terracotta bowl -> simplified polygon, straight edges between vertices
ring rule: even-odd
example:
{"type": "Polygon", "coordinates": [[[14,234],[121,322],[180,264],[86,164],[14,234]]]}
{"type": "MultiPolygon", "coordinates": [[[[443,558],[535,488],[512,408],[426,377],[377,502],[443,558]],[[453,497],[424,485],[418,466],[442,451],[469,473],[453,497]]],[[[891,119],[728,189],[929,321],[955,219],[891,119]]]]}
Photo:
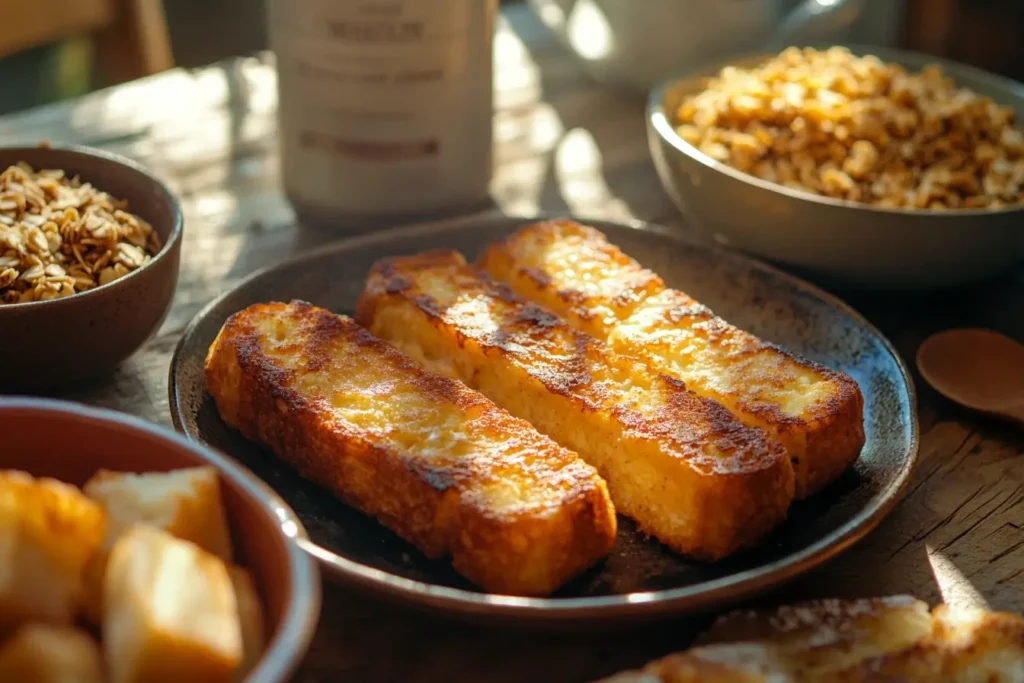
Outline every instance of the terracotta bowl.
{"type": "Polygon", "coordinates": [[[62,169],[69,174],[76,174],[99,189],[128,202],[129,211],[149,222],[161,239],[162,249],[144,266],[111,283],[64,298],[20,304],[0,304],[0,358],[6,359],[0,366],[0,393],[48,390],[72,385],[107,374],[135,351],[156,331],[168,312],[177,281],[183,222],[179,203],[166,186],[137,163],[90,148],[0,148],[0,171],[22,160],[36,168],[62,169]]]}
{"type": "Polygon", "coordinates": [[[163,471],[190,466],[211,465],[221,474],[222,490],[239,564],[251,570],[262,597],[267,623],[268,647],[245,683],[277,683],[287,681],[306,653],[320,613],[320,578],[314,562],[298,545],[307,534],[292,510],[255,476],[226,457],[165,429],[128,415],[57,400],[22,398],[0,398],[0,430],[5,445],[0,450],[0,469],[20,469],[37,476],[51,477],[80,486],[99,468],[124,471],[163,471]]]}

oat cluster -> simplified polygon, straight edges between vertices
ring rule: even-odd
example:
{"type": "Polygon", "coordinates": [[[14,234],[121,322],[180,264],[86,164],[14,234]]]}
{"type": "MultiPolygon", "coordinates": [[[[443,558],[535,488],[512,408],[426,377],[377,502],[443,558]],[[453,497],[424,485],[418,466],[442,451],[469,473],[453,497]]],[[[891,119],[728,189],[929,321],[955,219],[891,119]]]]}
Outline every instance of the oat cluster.
{"type": "Polygon", "coordinates": [[[69,179],[62,170],[34,170],[26,164],[20,163],[6,169],[0,176],[0,303],[6,304],[39,301],[72,295],[113,281],[144,265],[160,250],[159,238],[148,223],[128,212],[127,203],[112,197],[75,177],[69,179]]]}
{"type": "Polygon", "coordinates": [[[676,129],[682,138],[712,158],[763,179],[808,192],[885,207],[932,209],[995,208],[1024,202],[1024,132],[1014,126],[1014,110],[952,83],[934,64],[915,74],[871,56],[858,57],[841,47],[824,51],[790,48],[753,69],[727,67],[708,82],[705,89],[683,101],[676,113],[676,129]]]}

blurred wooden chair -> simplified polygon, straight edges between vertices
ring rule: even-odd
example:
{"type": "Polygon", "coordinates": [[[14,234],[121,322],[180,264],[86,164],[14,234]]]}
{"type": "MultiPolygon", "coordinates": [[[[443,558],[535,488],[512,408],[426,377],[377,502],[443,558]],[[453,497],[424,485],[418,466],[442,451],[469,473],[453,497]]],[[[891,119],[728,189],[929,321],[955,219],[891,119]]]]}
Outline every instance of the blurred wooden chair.
{"type": "Polygon", "coordinates": [[[162,0],[2,0],[4,11],[0,26],[0,57],[34,47],[88,34],[92,42],[99,73],[107,85],[143,77],[172,68],[174,64],[162,0]]]}

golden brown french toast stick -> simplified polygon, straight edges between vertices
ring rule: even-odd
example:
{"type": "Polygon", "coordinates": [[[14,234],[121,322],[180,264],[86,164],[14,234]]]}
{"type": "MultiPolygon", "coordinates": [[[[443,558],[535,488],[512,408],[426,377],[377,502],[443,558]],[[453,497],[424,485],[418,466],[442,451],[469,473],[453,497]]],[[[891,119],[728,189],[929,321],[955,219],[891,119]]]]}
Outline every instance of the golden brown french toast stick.
{"type": "Polygon", "coordinates": [[[600,231],[571,221],[549,221],[529,225],[492,244],[481,256],[477,264],[488,276],[509,286],[514,292],[551,310],[579,329],[607,343],[613,349],[647,363],[652,369],[680,379],[695,393],[722,403],[746,424],[763,428],[784,445],[794,465],[797,498],[807,497],[835,479],[857,458],[864,443],[863,398],[856,383],[849,376],[795,356],[725,322],[706,307],[680,291],[668,288],[658,275],[642,266],[608,241],[600,231]]]}
{"type": "Polygon", "coordinates": [[[926,604],[908,595],[846,601],[824,600],[783,607],[774,612],[729,614],[720,619],[697,647],[651,662],[640,671],[624,672],[606,679],[602,683],[954,683],[1024,681],[1024,619],[1017,615],[974,608],[951,609],[941,604],[930,612],[926,604]]]}
{"type": "Polygon", "coordinates": [[[279,457],[356,508],[376,518],[431,557],[451,557],[455,569],[487,591],[521,595],[546,595],[608,553],[616,535],[615,513],[604,482],[589,464],[463,384],[425,370],[347,318],[301,302],[256,304],[229,318],[211,347],[206,362],[206,381],[222,418],[248,438],[267,446],[279,457]]]}
{"type": "Polygon", "coordinates": [[[757,541],[785,517],[793,491],[793,470],[781,447],[758,429],[744,426],[721,406],[690,393],[678,381],[650,371],[645,365],[614,353],[602,343],[570,327],[548,311],[514,296],[508,289],[484,278],[454,252],[442,251],[380,261],[372,270],[356,310],[359,321],[427,367],[464,381],[594,465],[607,482],[618,511],[634,519],[642,529],[679,552],[709,560],[720,559],[757,541]]]}

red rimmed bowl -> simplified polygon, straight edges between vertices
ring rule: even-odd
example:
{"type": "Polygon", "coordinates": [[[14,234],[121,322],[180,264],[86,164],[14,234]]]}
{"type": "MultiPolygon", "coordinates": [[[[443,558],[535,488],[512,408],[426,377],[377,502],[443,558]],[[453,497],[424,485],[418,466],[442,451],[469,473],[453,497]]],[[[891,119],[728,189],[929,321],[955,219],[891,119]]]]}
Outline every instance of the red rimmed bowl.
{"type": "Polygon", "coordinates": [[[295,513],[254,475],[225,456],[156,425],[122,413],[91,408],[65,401],[24,398],[0,398],[0,434],[4,434],[4,446],[0,450],[0,469],[18,469],[81,486],[98,468],[135,472],[162,471],[208,464],[219,471],[223,498],[239,563],[252,573],[262,599],[268,643],[261,659],[246,679],[246,683],[285,683],[306,654],[318,620],[321,602],[319,573],[314,561],[298,545],[308,537],[295,513]]]}

